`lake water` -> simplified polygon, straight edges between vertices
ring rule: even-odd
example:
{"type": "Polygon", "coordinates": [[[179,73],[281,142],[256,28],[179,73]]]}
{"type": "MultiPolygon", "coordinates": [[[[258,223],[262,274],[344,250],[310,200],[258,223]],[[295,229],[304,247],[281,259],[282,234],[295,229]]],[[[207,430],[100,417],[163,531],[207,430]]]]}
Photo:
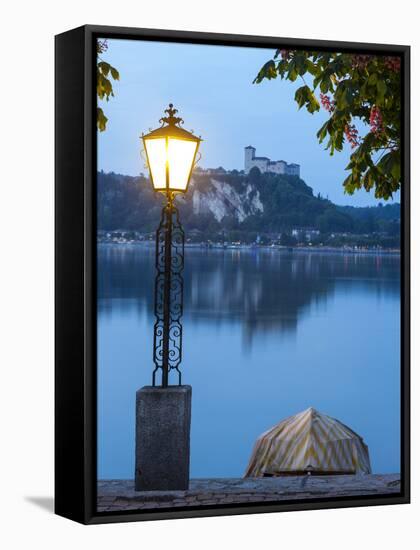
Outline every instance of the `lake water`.
{"type": "MultiPolygon", "coordinates": [[[[284,418],[311,406],[340,420],[362,435],[369,448],[373,471],[379,473],[400,472],[400,258],[396,256],[284,252],[265,250],[212,250],[186,249],[184,300],[183,383],[193,385],[191,439],[191,477],[239,477],[243,475],[255,440],[263,432],[284,418]]],[[[154,249],[138,245],[105,245],[98,246],[98,478],[132,478],[134,474],[135,393],[138,388],[151,384],[153,328],[154,249]]]]}

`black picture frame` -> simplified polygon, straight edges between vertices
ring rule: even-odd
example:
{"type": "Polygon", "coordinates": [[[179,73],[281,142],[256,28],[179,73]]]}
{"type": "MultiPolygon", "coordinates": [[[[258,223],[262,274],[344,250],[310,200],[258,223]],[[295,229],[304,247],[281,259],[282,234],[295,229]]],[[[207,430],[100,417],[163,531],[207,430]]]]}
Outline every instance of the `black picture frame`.
{"type": "Polygon", "coordinates": [[[410,499],[410,46],[298,39],[86,25],[55,36],[55,62],[56,66],[55,89],[56,146],[55,151],[55,316],[55,513],[65,517],[86,524],[210,516],[409,503],[410,499]],[[403,110],[402,117],[403,184],[401,192],[402,220],[401,269],[401,493],[391,495],[284,501],[280,503],[238,504],[197,508],[106,513],[96,512],[96,405],[96,197],[95,191],[96,173],[96,58],[95,41],[96,37],[233,46],[304,48],[314,50],[342,51],[369,54],[385,54],[401,57],[403,110]]]}

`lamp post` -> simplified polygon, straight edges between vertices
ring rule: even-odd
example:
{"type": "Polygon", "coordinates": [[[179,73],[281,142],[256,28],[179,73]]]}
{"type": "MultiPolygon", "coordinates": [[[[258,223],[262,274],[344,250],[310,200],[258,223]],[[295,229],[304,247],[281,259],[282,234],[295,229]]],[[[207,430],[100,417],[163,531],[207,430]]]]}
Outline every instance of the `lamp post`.
{"type": "Polygon", "coordinates": [[[174,201],[176,193],[185,193],[188,187],[201,139],[181,127],[183,120],[176,116],[177,110],[170,104],[165,111],[167,115],[160,119],[162,126],[142,136],[150,177],[154,190],[165,195],[166,203],[162,210],[161,221],[156,233],[156,267],[157,273],[155,283],[155,315],[153,355],[155,366],[153,373],[153,386],[156,386],[156,372],[161,369],[161,387],[167,387],[171,370],[177,371],[178,377],[178,384],[181,385],[181,374],[179,367],[182,357],[182,326],[180,320],[183,310],[183,282],[182,273],[184,262],[184,233],[179,218],[179,213],[174,201]]]}
{"type": "Polygon", "coordinates": [[[162,209],[160,224],[156,232],[156,274],[154,296],[155,321],[154,326],[153,353],[154,368],[152,376],[152,386],[145,386],[136,392],[136,433],[135,490],[186,490],[189,484],[189,463],[191,408],[191,386],[181,385],[182,333],[181,319],[183,311],[183,283],[182,272],[184,264],[184,233],[175,202],[175,194],[187,192],[201,139],[182,127],[183,121],[170,103],[165,116],[160,119],[161,127],[141,135],[153,189],[165,195],[165,204],[162,209]],[[177,385],[169,385],[171,370],[177,375],[177,385]],[[161,374],[161,384],[156,386],[156,376],[159,370],[161,374]]]}

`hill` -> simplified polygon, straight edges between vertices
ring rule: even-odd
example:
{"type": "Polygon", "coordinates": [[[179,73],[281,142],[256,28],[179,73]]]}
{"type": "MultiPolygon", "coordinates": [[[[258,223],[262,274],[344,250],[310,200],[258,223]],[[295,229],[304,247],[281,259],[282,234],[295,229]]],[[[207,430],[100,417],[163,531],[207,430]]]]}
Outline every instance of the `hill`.
{"type": "MultiPolygon", "coordinates": [[[[297,176],[262,174],[257,170],[252,170],[248,176],[235,171],[223,174],[207,174],[200,172],[195,173],[187,194],[176,198],[184,228],[194,234],[200,234],[203,240],[218,235],[237,235],[246,240],[254,240],[257,234],[268,235],[292,232],[295,228],[312,228],[323,234],[338,233],[395,235],[399,233],[400,213],[398,204],[365,208],[358,208],[337,206],[327,199],[314,195],[312,188],[297,176]]],[[[109,231],[120,229],[137,231],[145,233],[154,231],[158,223],[163,200],[161,196],[153,191],[148,178],[98,172],[98,229],[109,231]]]]}

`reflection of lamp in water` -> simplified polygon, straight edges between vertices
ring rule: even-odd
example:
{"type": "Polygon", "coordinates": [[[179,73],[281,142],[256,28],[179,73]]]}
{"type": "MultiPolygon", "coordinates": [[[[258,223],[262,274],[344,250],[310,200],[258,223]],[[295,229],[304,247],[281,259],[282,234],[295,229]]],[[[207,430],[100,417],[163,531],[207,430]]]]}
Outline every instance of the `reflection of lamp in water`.
{"type": "Polygon", "coordinates": [[[181,319],[183,311],[183,282],[182,273],[184,262],[184,233],[174,201],[175,194],[187,192],[201,139],[181,127],[183,120],[176,116],[177,110],[169,103],[169,108],[165,110],[166,116],[160,119],[162,126],[142,136],[150,177],[154,190],[165,195],[166,202],[162,210],[160,223],[156,233],[156,273],[154,302],[156,319],[154,326],[153,359],[155,366],[152,379],[153,387],[147,386],[137,391],[136,408],[136,457],[135,484],[136,490],[188,490],[189,478],[189,446],[191,414],[191,386],[181,385],[181,374],[179,367],[182,357],[182,330],[181,319]],[[172,370],[178,375],[178,386],[169,386],[169,375],[172,370]],[[161,387],[156,387],[156,373],[161,370],[161,387]]]}
{"type": "Polygon", "coordinates": [[[179,214],[174,202],[175,193],[186,193],[201,139],[181,127],[183,120],[176,116],[177,112],[171,103],[165,112],[168,116],[161,118],[162,126],[142,136],[151,180],[155,191],[165,194],[167,200],[162,212],[161,220],[156,236],[156,263],[157,273],[155,287],[155,310],[156,320],[154,328],[154,360],[153,385],[155,385],[156,371],[162,369],[162,387],[168,387],[169,370],[176,370],[181,384],[181,374],[178,368],[181,361],[182,347],[182,328],[180,322],[183,306],[183,282],[181,273],[184,261],[184,233],[179,220],[179,214]]]}

